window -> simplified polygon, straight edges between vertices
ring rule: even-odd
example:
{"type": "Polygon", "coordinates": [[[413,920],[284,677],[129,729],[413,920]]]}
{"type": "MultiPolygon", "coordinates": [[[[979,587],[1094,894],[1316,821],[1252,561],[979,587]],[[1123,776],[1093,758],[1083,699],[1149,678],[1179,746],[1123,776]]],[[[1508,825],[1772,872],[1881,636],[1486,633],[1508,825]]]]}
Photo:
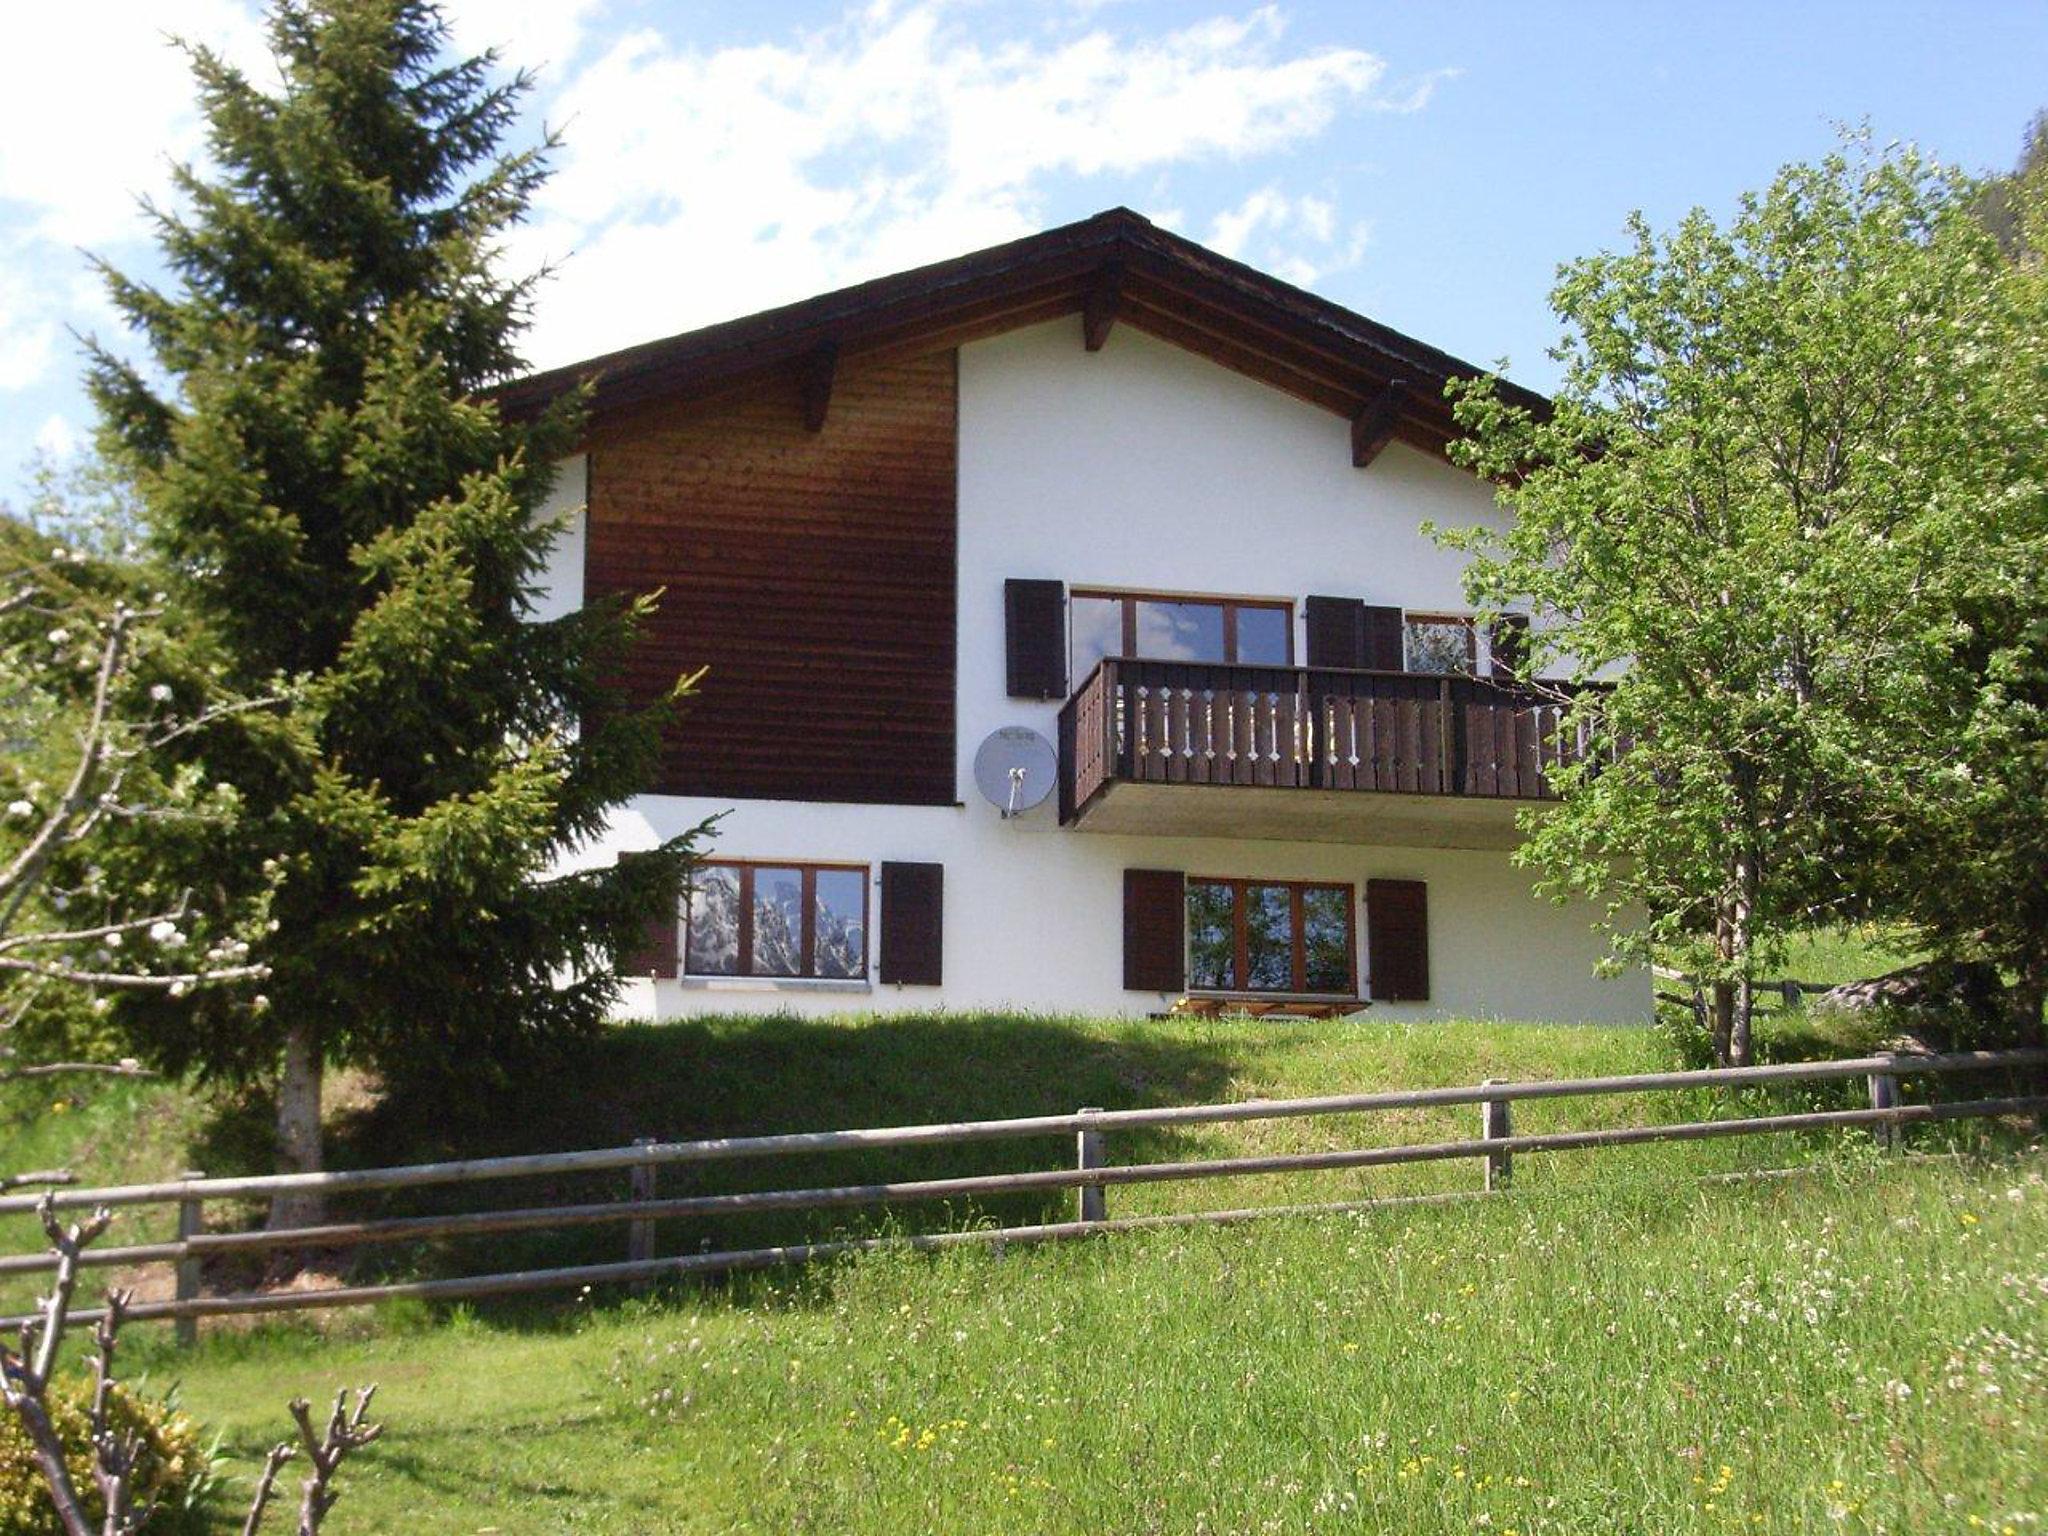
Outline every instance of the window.
{"type": "Polygon", "coordinates": [[[1191,991],[1268,992],[1304,995],[1356,996],[1353,890],[1349,885],[1191,877],[1186,888],[1188,961],[1187,982],[1191,991]]]}
{"type": "Polygon", "coordinates": [[[1405,618],[1405,666],[1409,672],[1477,676],[1478,666],[1476,626],[1470,616],[1410,613],[1405,618]]]}
{"type": "Polygon", "coordinates": [[[1072,676],[1078,683],[1106,656],[1284,666],[1292,665],[1293,612],[1291,602],[1167,596],[1101,591],[1075,591],[1070,602],[1072,676]]]}
{"type": "Polygon", "coordinates": [[[686,976],[863,979],[867,972],[868,874],[865,866],[723,862],[705,864],[695,874],[687,905],[686,976]]]}

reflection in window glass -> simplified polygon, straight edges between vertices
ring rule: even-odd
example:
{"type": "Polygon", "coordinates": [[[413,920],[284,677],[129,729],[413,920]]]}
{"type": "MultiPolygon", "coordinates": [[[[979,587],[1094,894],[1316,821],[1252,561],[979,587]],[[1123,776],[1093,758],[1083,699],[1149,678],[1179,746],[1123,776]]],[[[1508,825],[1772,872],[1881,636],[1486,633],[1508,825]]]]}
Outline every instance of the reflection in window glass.
{"type": "Polygon", "coordinates": [[[1472,675],[1476,670],[1474,630],[1469,620],[1450,618],[1411,618],[1406,624],[1406,668],[1411,672],[1441,674],[1472,675]]]}
{"type": "Polygon", "coordinates": [[[1072,680],[1076,688],[1085,681],[1104,657],[1122,654],[1122,600],[1115,598],[1075,595],[1070,604],[1072,680]]]}
{"type": "Polygon", "coordinates": [[[1238,990],[1235,973],[1234,887],[1220,883],[1191,883],[1187,889],[1187,928],[1189,952],[1188,981],[1192,989],[1221,991],[1238,990]]]}
{"type": "Polygon", "coordinates": [[[850,979],[864,974],[866,939],[864,928],[866,876],[861,870],[819,869],[815,875],[814,976],[850,979]]]}
{"type": "Polygon", "coordinates": [[[1260,991],[1286,991],[1294,989],[1292,896],[1287,886],[1255,885],[1247,887],[1244,926],[1246,939],[1247,989],[1260,991]]]}
{"type": "Polygon", "coordinates": [[[1239,606],[1236,611],[1236,661],[1243,664],[1284,666],[1291,663],[1291,611],[1281,608],[1239,606]]]}
{"type": "Polygon", "coordinates": [[[688,904],[688,937],[686,970],[689,974],[712,976],[736,974],[738,967],[738,935],[740,904],[740,870],[729,866],[709,866],[695,872],[688,904]]]}
{"type": "Polygon", "coordinates": [[[794,976],[801,973],[803,898],[801,869],[760,867],[753,870],[753,897],[752,974],[766,976],[794,976]]]}
{"type": "Polygon", "coordinates": [[[1304,994],[1349,997],[1355,987],[1353,913],[1350,888],[1344,885],[1225,879],[1190,880],[1186,887],[1187,983],[1196,992],[1304,994]]]}
{"type": "Polygon", "coordinates": [[[1302,913],[1305,972],[1305,990],[1314,993],[1345,993],[1352,987],[1350,904],[1346,890],[1329,887],[1309,887],[1302,891],[1302,913]]]}
{"type": "Polygon", "coordinates": [[[1181,602],[1141,599],[1135,601],[1136,627],[1136,655],[1149,659],[1222,662],[1226,660],[1223,605],[1201,602],[1181,602]]]}

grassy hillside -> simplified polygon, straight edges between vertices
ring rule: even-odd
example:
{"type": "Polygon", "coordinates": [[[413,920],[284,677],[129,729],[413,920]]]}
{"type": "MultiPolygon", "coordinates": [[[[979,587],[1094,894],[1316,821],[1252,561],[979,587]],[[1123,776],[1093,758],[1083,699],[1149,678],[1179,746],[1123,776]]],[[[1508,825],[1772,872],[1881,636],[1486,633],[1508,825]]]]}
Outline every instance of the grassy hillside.
{"type": "Polygon", "coordinates": [[[1116,1239],[1064,1250],[874,1258],[526,1327],[464,1319],[424,1332],[395,1315],[324,1342],[293,1332],[215,1338],[177,1359],[156,1338],[139,1351],[159,1380],[179,1377],[188,1406],[224,1430],[242,1472],[274,1433],[285,1397],[342,1381],[379,1380],[392,1434],[356,1468],[333,1530],[347,1532],[1137,1532],[1401,1531],[1405,1533],[2034,1531],[2048,1506],[2047,1182],[2039,1155],[2002,1165],[1887,1165],[1853,1154],[1804,1179],[1704,1187],[1621,1173],[1594,1185],[1521,1190],[1499,1202],[1116,1239]]]}
{"type": "MultiPolygon", "coordinates": [[[[362,1101],[333,1120],[332,1162],[340,1167],[626,1144],[639,1135],[669,1139],[1066,1112],[1088,1105],[1111,1108],[1655,1070],[1680,1065],[1668,1041],[1649,1029],[1471,1023],[1401,1025],[1365,1020],[1298,1023],[954,1015],[875,1019],[730,1018],[623,1028],[518,1079],[479,1081],[447,1100],[400,1096],[362,1101]]],[[[262,1109],[208,1110],[166,1085],[120,1084],[75,1096],[62,1116],[18,1109],[3,1162],[67,1161],[88,1181],[163,1176],[194,1165],[219,1174],[258,1168],[262,1109]]],[[[1071,1137],[662,1169],[663,1195],[973,1174],[1049,1167],[1072,1158],[1071,1137]]],[[[1141,1162],[1465,1138],[1477,1133],[1477,1108],[1468,1107],[1115,1134],[1108,1139],[1111,1162],[1141,1162]]],[[[1108,1195],[1112,1215],[1472,1189],[1474,1162],[1119,1188],[1108,1195]]],[[[626,1232],[616,1225],[369,1250],[354,1262],[359,1276],[468,1273],[623,1258],[626,1232]]],[[[1628,1172],[1662,1170],[1671,1177],[1796,1162],[1824,1140],[1777,1137],[1524,1158],[1518,1175],[1528,1187],[1605,1182],[1628,1172]]],[[[1515,1128],[1527,1132],[1757,1112],[1765,1108],[1859,1101],[1860,1082],[1765,1096],[1687,1093],[1519,1105],[1515,1128]]],[[[358,1198],[337,1211],[370,1215],[623,1199],[627,1177],[612,1172],[358,1198]]],[[[662,1252],[764,1244],[875,1229],[879,1213],[847,1210],[664,1222],[657,1236],[662,1252]]],[[[1030,1223],[1069,1215],[1073,1196],[1057,1190],[957,1206],[897,1207],[887,1219],[924,1229],[983,1219],[1030,1223]]],[[[240,1289],[261,1278],[252,1263],[211,1267],[211,1289],[240,1289]]],[[[126,1214],[116,1229],[123,1240],[153,1235],[169,1217],[126,1214]]],[[[255,1207],[211,1209],[215,1226],[256,1217],[255,1207]]],[[[18,1282],[4,1292],[13,1304],[29,1294],[18,1282]]]]}
{"type": "MultiPolygon", "coordinates": [[[[1946,1166],[1885,1162],[1862,1136],[1782,1138],[1522,1158],[1513,1194],[1496,1202],[1124,1237],[1057,1251],[872,1257],[800,1273],[682,1286],[640,1300],[602,1292],[471,1312],[396,1308],[252,1330],[221,1324],[189,1356],[141,1325],[126,1346],[135,1368],[219,1429],[240,1473],[279,1430],[288,1396],[380,1380],[393,1437],[363,1462],[332,1530],[346,1532],[945,1531],[1892,1531],[2029,1524],[2048,1504],[2038,1449],[2048,1397],[2040,1312],[2048,1302],[2048,1188],[2041,1156],[1972,1125],[1949,1138],[1988,1155],[1946,1166]],[[1701,1185],[1700,1174],[1793,1162],[1812,1165],[1796,1179],[1701,1185]]],[[[363,1099],[336,1120],[336,1161],[361,1164],[695,1136],[1659,1069],[1677,1060],[1656,1031],[1570,1027],[926,1017],[878,1021],[721,1020],[620,1030],[518,1082],[480,1082],[456,1103],[363,1099]]],[[[261,1114],[212,1109],[170,1085],[122,1083],[0,1099],[8,1165],[68,1163],[93,1181],[247,1165],[261,1114]]],[[[1477,1122],[1471,1108],[1112,1137],[1112,1161],[1469,1136],[1477,1122]]],[[[1072,1154],[1066,1139],[663,1173],[663,1192],[1044,1166],[1072,1154]]],[[[1464,1164],[1110,1191],[1111,1214],[1474,1187],[1478,1169],[1464,1164]]],[[[444,1249],[385,1250],[373,1267],[422,1274],[624,1254],[620,1227],[444,1249]]],[[[1518,1130],[1752,1112],[1778,1101],[1689,1094],[1524,1105],[1518,1130]]],[[[663,1227],[665,1252],[831,1230],[844,1216],[663,1227]]],[[[1064,1215],[1071,1195],[979,1209],[900,1210],[906,1225],[1064,1215]]],[[[623,1178],[505,1186],[495,1198],[618,1197],[623,1178]]],[[[1795,1102],[1851,1099],[1858,1083],[1795,1102]]]]}

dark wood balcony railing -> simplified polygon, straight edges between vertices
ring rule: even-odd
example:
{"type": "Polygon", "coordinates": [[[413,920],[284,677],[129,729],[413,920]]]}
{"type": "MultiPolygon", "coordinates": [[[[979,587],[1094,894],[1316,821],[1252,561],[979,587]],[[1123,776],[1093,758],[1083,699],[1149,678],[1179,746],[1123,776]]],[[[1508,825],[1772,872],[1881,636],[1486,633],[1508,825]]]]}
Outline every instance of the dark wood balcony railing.
{"type": "Polygon", "coordinates": [[[1580,750],[1555,699],[1484,679],[1385,672],[1111,659],[1104,660],[1061,709],[1061,820],[1071,822],[1099,791],[1116,782],[1212,784],[1540,800],[1557,798],[1545,770],[1575,758],[1580,750]]]}

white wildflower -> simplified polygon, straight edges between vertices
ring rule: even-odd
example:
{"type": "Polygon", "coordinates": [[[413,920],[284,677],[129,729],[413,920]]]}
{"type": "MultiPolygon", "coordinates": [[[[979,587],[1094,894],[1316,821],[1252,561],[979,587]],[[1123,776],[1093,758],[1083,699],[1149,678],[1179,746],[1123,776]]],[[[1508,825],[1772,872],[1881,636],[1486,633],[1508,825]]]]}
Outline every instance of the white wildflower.
{"type": "Polygon", "coordinates": [[[31,802],[25,799],[16,799],[8,804],[7,813],[10,818],[21,819],[34,815],[35,808],[31,802]]]}
{"type": "Polygon", "coordinates": [[[169,685],[164,683],[159,683],[152,686],[149,690],[149,698],[156,703],[169,703],[173,696],[173,691],[169,685]]]}

